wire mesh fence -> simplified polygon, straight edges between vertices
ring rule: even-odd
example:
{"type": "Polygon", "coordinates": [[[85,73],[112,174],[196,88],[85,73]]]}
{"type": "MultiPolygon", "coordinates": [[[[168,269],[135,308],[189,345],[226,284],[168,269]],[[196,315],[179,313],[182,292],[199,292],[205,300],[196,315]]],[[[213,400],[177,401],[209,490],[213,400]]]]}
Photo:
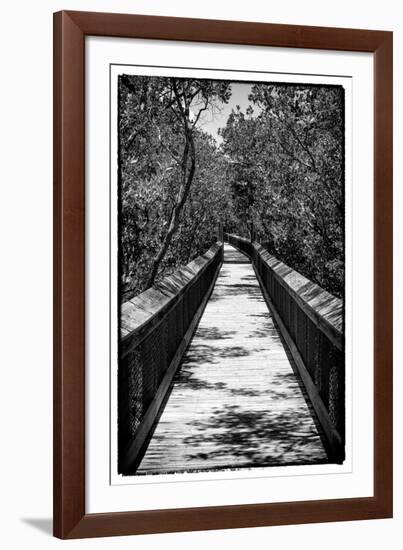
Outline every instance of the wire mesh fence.
{"type": "Polygon", "coordinates": [[[206,295],[210,289],[223,260],[223,248],[221,243],[217,243],[205,254],[127,303],[122,308],[122,328],[119,349],[118,382],[118,435],[119,457],[123,455],[127,446],[136,436],[145,415],[156,394],[167,371],[181,343],[206,295]]]}
{"type": "Polygon", "coordinates": [[[344,460],[345,424],[345,365],[344,342],[344,309],[342,300],[333,296],[277,259],[258,244],[232,234],[224,233],[225,240],[249,256],[259,276],[262,283],[297,349],[308,372],[318,391],[330,419],[342,442],[341,448],[337,450],[337,460],[344,460]]]}

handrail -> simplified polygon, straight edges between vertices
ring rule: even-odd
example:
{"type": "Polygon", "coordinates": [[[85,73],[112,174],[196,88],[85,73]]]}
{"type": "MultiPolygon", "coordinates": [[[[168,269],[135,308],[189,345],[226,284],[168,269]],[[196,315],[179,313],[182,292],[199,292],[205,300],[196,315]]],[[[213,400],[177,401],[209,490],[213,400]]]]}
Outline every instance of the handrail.
{"type": "Polygon", "coordinates": [[[259,243],[225,232],[224,239],[247,255],[251,260],[266,300],[292,355],[327,439],[328,455],[337,462],[342,462],[344,458],[345,420],[345,369],[344,346],[344,311],[343,302],[279,260],[262,247],[259,243]]]}
{"type": "Polygon", "coordinates": [[[257,253],[271,270],[278,281],[294,298],[308,316],[339,350],[343,350],[344,344],[344,336],[343,332],[344,320],[344,309],[342,300],[334,296],[315,283],[310,280],[281,261],[271,254],[260,244],[238,236],[233,234],[226,234],[229,242],[238,243],[238,247],[252,259],[257,253]]]}
{"type": "Polygon", "coordinates": [[[223,245],[218,241],[207,252],[124,304],[121,310],[118,373],[118,467],[121,474],[133,473],[145,442],[163,403],[170,384],[208,299],[223,260],[223,245]]]}
{"type": "Polygon", "coordinates": [[[166,277],[139,295],[126,302],[121,307],[120,346],[121,357],[127,354],[133,347],[138,345],[157,325],[175,304],[178,299],[185,293],[189,286],[194,284],[202,275],[206,269],[214,260],[217,254],[222,248],[222,243],[215,243],[206,253],[196,258],[188,264],[178,269],[172,274],[166,277]]]}
{"type": "Polygon", "coordinates": [[[294,298],[307,315],[338,349],[342,351],[344,346],[343,324],[343,315],[344,309],[342,300],[334,296],[298,272],[294,270],[271,254],[258,243],[253,243],[255,249],[262,259],[273,272],[278,281],[294,298]]]}

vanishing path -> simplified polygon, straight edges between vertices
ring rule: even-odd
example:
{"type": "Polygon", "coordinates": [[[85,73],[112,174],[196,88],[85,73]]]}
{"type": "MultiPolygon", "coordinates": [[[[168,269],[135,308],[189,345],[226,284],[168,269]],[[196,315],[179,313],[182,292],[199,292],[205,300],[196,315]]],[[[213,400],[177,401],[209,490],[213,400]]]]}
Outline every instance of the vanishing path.
{"type": "Polygon", "coordinates": [[[209,469],[323,463],[328,461],[311,408],[307,401],[293,362],[268,309],[249,259],[229,244],[225,244],[223,265],[197,329],[175,377],[169,397],[136,474],[175,472],[209,469]]]}

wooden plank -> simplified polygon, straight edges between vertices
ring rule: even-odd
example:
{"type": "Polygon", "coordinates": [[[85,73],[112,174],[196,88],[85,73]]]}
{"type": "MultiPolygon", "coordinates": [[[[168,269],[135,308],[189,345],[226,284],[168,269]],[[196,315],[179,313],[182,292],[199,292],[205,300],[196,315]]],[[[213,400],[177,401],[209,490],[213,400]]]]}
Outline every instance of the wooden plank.
{"type": "MultiPolygon", "coordinates": [[[[334,426],[317,388],[308,371],[298,350],[298,349],[289,333],[263,285],[261,285],[265,299],[273,315],[290,350],[302,380],[309,396],[311,402],[326,436],[329,449],[329,453],[333,460],[342,463],[345,457],[343,440],[334,426]]],[[[256,272],[258,279],[260,275],[256,272]]]]}
{"type": "Polygon", "coordinates": [[[259,244],[254,242],[254,248],[268,268],[273,274],[276,279],[294,299],[299,306],[311,320],[328,338],[339,350],[343,351],[344,347],[344,324],[343,320],[344,314],[344,306],[342,300],[334,296],[319,286],[285,264],[272,255],[259,244]]]}
{"type": "Polygon", "coordinates": [[[122,467],[123,471],[128,471],[131,465],[134,464],[147,438],[153,424],[158,416],[168,390],[186,349],[192,337],[194,331],[201,317],[215,284],[219,269],[216,275],[186,332],[172,360],[157,391],[144,416],[134,439],[130,442],[122,460],[122,467]]]}
{"type": "Polygon", "coordinates": [[[206,308],[174,379],[170,395],[137,472],[141,475],[148,474],[227,468],[236,468],[293,464],[312,464],[328,462],[328,458],[312,408],[309,404],[292,357],[274,323],[249,259],[230,245],[224,244],[224,261],[206,308]]]}
{"type": "Polygon", "coordinates": [[[214,260],[222,247],[222,243],[216,243],[203,255],[198,257],[187,265],[179,269],[150,288],[122,305],[121,312],[121,331],[120,350],[121,356],[126,355],[146,337],[152,330],[156,329],[186,290],[197,282],[207,268],[214,260]]]}
{"type": "Polygon", "coordinates": [[[290,294],[298,305],[310,319],[328,338],[339,350],[343,351],[344,347],[344,306],[342,300],[332,295],[318,285],[290,267],[271,254],[260,244],[238,236],[233,234],[226,234],[226,237],[236,246],[246,245],[251,247],[251,258],[254,262],[258,256],[275,278],[278,283],[290,294]]]}

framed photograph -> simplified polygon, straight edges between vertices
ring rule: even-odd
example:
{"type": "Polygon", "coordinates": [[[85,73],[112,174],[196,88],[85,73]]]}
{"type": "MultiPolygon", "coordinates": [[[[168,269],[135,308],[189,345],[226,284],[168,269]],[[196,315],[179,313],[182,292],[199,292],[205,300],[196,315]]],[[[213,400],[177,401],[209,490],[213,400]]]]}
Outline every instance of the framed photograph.
{"type": "Polygon", "coordinates": [[[391,32],[66,11],[54,14],[54,535],[61,538],[73,538],[382,518],[392,516],[392,36],[391,32]]]}

